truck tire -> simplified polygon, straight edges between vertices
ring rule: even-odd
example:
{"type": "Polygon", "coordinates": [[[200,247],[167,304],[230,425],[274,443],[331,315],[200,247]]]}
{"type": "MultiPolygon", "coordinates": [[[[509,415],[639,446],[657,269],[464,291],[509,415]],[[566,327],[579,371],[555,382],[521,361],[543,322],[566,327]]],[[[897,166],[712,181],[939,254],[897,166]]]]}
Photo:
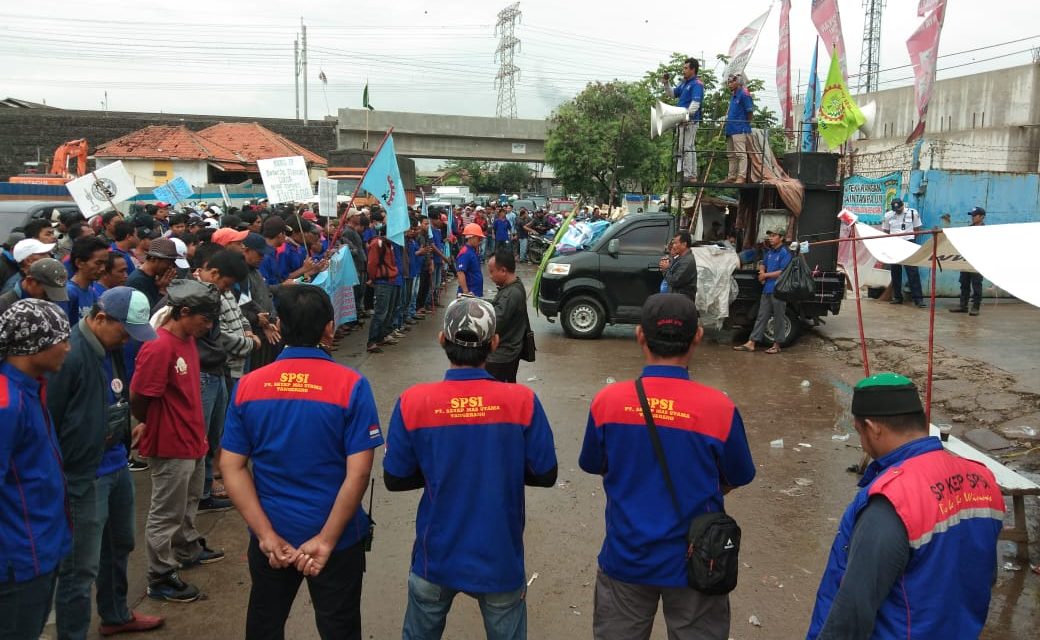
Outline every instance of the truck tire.
{"type": "Polygon", "coordinates": [[[767,343],[778,343],[781,347],[785,348],[793,344],[799,336],[802,330],[802,323],[796,311],[788,306],[784,317],[777,328],[777,319],[773,318],[767,323],[764,339],[767,343]]]}
{"type": "Polygon", "coordinates": [[[606,314],[601,303],[591,296],[578,296],[568,300],[564,305],[561,317],[561,324],[566,334],[571,338],[584,339],[596,339],[600,337],[606,324],[606,314]]]}

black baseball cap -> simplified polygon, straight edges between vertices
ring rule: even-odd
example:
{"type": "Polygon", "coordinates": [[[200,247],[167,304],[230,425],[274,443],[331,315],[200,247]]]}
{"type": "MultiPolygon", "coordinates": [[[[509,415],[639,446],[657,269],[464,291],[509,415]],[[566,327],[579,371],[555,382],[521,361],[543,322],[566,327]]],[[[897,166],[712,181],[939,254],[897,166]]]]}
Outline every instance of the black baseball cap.
{"type": "Polygon", "coordinates": [[[980,207],[975,207],[967,213],[970,216],[978,215],[985,216],[986,212],[984,208],[980,207]]]}
{"type": "Polygon", "coordinates": [[[657,339],[681,342],[692,340],[696,336],[698,325],[698,316],[695,304],[688,296],[674,293],[659,293],[649,297],[644,304],[641,317],[640,324],[647,339],[657,339]]]}

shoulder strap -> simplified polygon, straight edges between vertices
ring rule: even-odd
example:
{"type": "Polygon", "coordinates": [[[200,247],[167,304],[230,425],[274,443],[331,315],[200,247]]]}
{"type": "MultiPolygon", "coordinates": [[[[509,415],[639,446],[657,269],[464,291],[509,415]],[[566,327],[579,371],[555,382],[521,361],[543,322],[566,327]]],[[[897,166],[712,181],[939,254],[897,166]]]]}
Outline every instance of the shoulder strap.
{"type": "Polygon", "coordinates": [[[660,467],[674,507],[678,515],[682,518],[682,513],[664,454],[663,448],[642,383],[642,377],[637,377],[634,382],[637,393],[642,409],[643,416],[648,428],[656,459],[660,467]]]}

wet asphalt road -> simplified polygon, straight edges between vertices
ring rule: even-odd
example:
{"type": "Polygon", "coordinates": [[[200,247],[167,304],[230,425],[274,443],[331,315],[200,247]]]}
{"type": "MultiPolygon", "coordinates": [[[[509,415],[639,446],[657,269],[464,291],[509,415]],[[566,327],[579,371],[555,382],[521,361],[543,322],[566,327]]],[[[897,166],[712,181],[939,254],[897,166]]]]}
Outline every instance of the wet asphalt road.
{"type": "MultiPolygon", "coordinates": [[[[707,339],[696,352],[690,370],[696,380],[727,391],[742,411],[758,472],[754,482],[727,497],[727,509],[743,527],[741,584],[732,595],[731,639],[804,637],[821,573],[840,514],[855,491],[855,477],[844,470],[860,458],[856,436],[835,441],[851,432],[848,397],[862,370],[836,359],[820,338],[811,337],[779,355],[737,353],[707,339]],[[770,442],[783,438],[783,448],[772,448],[770,442]],[[762,627],[749,625],[750,616],[756,616],[762,627]]],[[[603,530],[604,499],[599,479],[579,471],[577,459],[591,399],[610,377],[619,380],[636,376],[643,364],[630,327],[612,327],[599,342],[567,340],[559,326],[531,316],[539,345],[538,362],[521,364],[518,380],[534,389],[543,402],[554,431],[561,473],[556,488],[527,490],[526,566],[529,579],[537,574],[528,591],[530,638],[591,638],[593,586],[603,530]]],[[[189,604],[161,603],[144,598],[145,555],[142,548],[131,559],[131,599],[141,611],[167,616],[166,628],[146,635],[150,638],[241,638],[250,581],[244,556],[248,535],[236,511],[199,515],[200,528],[213,546],[226,549],[226,561],[184,572],[181,577],[203,588],[207,599],[189,604]]],[[[406,601],[406,586],[418,492],[390,494],[382,487],[379,450],[372,476],[377,477],[373,513],[378,524],[373,552],[369,554],[362,609],[365,638],[399,638],[406,601]]],[[[371,379],[385,430],[397,394],[413,383],[439,378],[448,364],[436,342],[439,319],[422,321],[401,344],[375,356],[364,353],[364,336],[346,336],[335,353],[337,360],[355,367],[371,379]]],[[[1040,621],[1038,575],[1022,571],[1000,573],[984,638],[998,640],[1032,637],[1040,621]]],[[[444,637],[460,639],[484,637],[476,602],[461,595],[456,601],[444,637]]],[[[287,627],[287,638],[316,638],[307,590],[301,589],[287,627]]],[[[139,548],[150,489],[147,473],[137,473],[139,548]]],[[[663,621],[659,614],[653,638],[665,638],[663,621]]],[[[529,285],[530,271],[520,273],[529,285]]]]}

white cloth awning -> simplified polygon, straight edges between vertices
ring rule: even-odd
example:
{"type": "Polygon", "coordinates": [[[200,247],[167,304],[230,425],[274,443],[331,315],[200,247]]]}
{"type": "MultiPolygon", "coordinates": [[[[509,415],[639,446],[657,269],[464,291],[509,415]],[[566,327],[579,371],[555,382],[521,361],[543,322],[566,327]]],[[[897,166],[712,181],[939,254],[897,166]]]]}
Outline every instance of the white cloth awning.
{"type": "Polygon", "coordinates": [[[870,238],[862,243],[879,262],[922,267],[931,267],[933,244],[938,243],[937,256],[941,270],[978,272],[995,285],[1027,303],[1040,307],[1040,278],[1035,275],[1035,264],[1029,264],[1032,249],[1040,245],[1040,222],[945,228],[942,233],[932,236],[921,246],[899,237],[889,237],[879,230],[861,223],[856,223],[857,237],[870,238]]]}

